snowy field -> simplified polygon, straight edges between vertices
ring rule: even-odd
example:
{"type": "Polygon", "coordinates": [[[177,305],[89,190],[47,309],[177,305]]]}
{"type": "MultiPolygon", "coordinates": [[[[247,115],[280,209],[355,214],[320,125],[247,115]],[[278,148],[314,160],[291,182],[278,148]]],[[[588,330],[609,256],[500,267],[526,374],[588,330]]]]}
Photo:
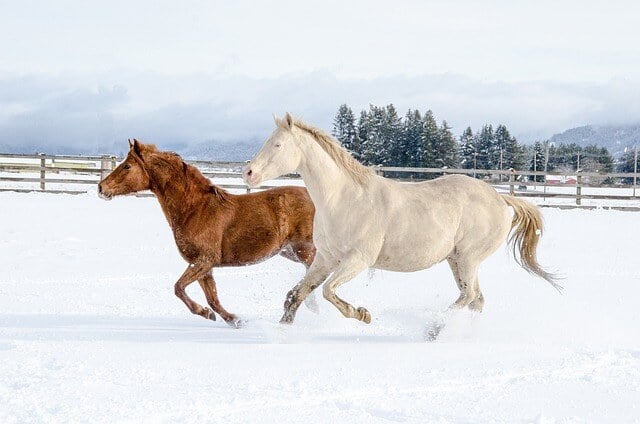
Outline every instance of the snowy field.
{"type": "MultiPolygon", "coordinates": [[[[484,263],[479,276],[486,300],[484,313],[476,316],[465,312],[452,316],[436,342],[425,342],[426,326],[457,297],[457,289],[445,264],[417,273],[366,272],[340,289],[339,294],[357,306],[367,306],[374,320],[368,325],[344,318],[320,296],[321,314],[315,315],[302,306],[293,327],[278,326],[285,294],[303,275],[303,267],[279,258],[249,267],[214,270],[222,305],[248,321],[246,327],[238,330],[191,315],[173,293],[173,285],[186,266],[178,254],[168,226],[155,199],[130,197],[104,202],[94,194],[72,195],[0,193],[0,422],[158,422],[453,423],[640,423],[640,270],[637,245],[640,238],[640,213],[629,212],[543,209],[548,229],[541,242],[540,262],[565,275],[563,295],[519,268],[503,247],[484,263]]],[[[204,298],[196,282],[188,292],[203,305],[204,298]]]]}

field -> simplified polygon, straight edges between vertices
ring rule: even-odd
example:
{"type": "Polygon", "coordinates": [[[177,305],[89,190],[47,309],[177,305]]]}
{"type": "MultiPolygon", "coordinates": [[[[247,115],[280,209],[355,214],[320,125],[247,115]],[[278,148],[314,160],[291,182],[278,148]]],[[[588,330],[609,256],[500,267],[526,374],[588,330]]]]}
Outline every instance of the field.
{"type": "MultiPolygon", "coordinates": [[[[547,423],[640,422],[640,272],[637,246],[640,239],[640,214],[633,212],[543,209],[547,227],[540,248],[540,262],[564,275],[564,295],[519,268],[505,247],[498,250],[481,268],[480,278],[486,302],[482,315],[460,312],[447,318],[447,324],[436,342],[425,342],[426,328],[459,294],[446,264],[416,273],[366,272],[339,290],[340,295],[357,306],[366,306],[374,318],[370,325],[346,319],[319,295],[320,315],[301,308],[293,327],[278,326],[285,294],[304,274],[303,266],[278,258],[244,268],[225,268],[214,271],[222,304],[248,321],[246,327],[238,330],[191,315],[173,293],[173,285],[186,266],[178,254],[168,226],[155,199],[128,197],[104,202],[93,193],[78,195],[0,193],[0,422],[266,422],[547,423]]],[[[195,283],[187,292],[204,305],[204,297],[195,283]]]]}

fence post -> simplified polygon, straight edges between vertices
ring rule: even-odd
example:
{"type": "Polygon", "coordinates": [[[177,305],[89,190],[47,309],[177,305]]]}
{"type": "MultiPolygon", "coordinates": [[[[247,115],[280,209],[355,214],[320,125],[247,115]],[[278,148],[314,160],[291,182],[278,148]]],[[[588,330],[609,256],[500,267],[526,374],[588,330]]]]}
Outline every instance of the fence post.
{"type": "Polygon", "coordinates": [[[636,195],[637,176],[638,168],[638,153],[637,146],[638,145],[634,146],[634,166],[633,187],[633,196],[635,199],[636,195]]]}
{"type": "Polygon", "coordinates": [[[45,189],[46,164],[46,155],[45,153],[41,153],[39,154],[40,158],[40,190],[44,191],[45,189]]]}
{"type": "Polygon", "coordinates": [[[576,205],[581,205],[581,193],[582,177],[581,172],[579,169],[577,172],[577,176],[576,195],[576,205]]]}
{"type": "Polygon", "coordinates": [[[509,191],[510,195],[515,196],[515,188],[514,190],[515,182],[515,172],[514,168],[510,168],[509,171],[509,191]]]}
{"type": "Polygon", "coordinates": [[[113,156],[102,156],[100,162],[100,171],[101,171],[100,175],[100,179],[101,181],[108,176],[110,172],[114,169],[114,166],[115,160],[113,156]]]}

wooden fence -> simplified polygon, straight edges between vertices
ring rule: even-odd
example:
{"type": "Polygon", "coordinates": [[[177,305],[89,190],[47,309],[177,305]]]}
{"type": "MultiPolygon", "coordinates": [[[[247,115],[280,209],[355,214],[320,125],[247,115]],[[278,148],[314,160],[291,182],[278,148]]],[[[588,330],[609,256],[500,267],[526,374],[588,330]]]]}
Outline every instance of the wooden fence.
{"type": "MultiPolygon", "coordinates": [[[[631,173],[586,173],[580,172],[548,173],[537,171],[445,169],[436,168],[373,167],[377,174],[403,181],[420,181],[447,174],[465,174],[483,179],[494,186],[497,190],[517,196],[530,198],[541,206],[568,208],[591,208],[600,207],[625,210],[640,210],[640,197],[636,196],[638,175],[631,173]]],[[[114,169],[122,159],[112,156],[92,156],[0,154],[0,191],[65,193],[76,194],[94,190],[97,183],[114,169]]],[[[199,168],[205,176],[215,180],[218,185],[228,189],[250,191],[240,180],[243,162],[187,161],[199,168]]],[[[293,182],[301,184],[297,175],[288,175],[258,189],[263,189],[293,182]]]]}

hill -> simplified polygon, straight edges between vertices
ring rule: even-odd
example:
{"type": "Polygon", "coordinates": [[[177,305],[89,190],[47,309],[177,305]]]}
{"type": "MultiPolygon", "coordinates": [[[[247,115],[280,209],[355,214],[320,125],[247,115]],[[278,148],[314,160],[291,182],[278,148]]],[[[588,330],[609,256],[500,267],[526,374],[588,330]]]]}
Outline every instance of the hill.
{"type": "Polygon", "coordinates": [[[633,125],[611,125],[601,126],[589,125],[570,129],[551,137],[550,141],[557,144],[561,143],[568,144],[574,143],[584,147],[588,145],[595,144],[602,147],[606,147],[615,158],[620,157],[624,152],[625,148],[640,144],[640,123],[633,125]]]}

